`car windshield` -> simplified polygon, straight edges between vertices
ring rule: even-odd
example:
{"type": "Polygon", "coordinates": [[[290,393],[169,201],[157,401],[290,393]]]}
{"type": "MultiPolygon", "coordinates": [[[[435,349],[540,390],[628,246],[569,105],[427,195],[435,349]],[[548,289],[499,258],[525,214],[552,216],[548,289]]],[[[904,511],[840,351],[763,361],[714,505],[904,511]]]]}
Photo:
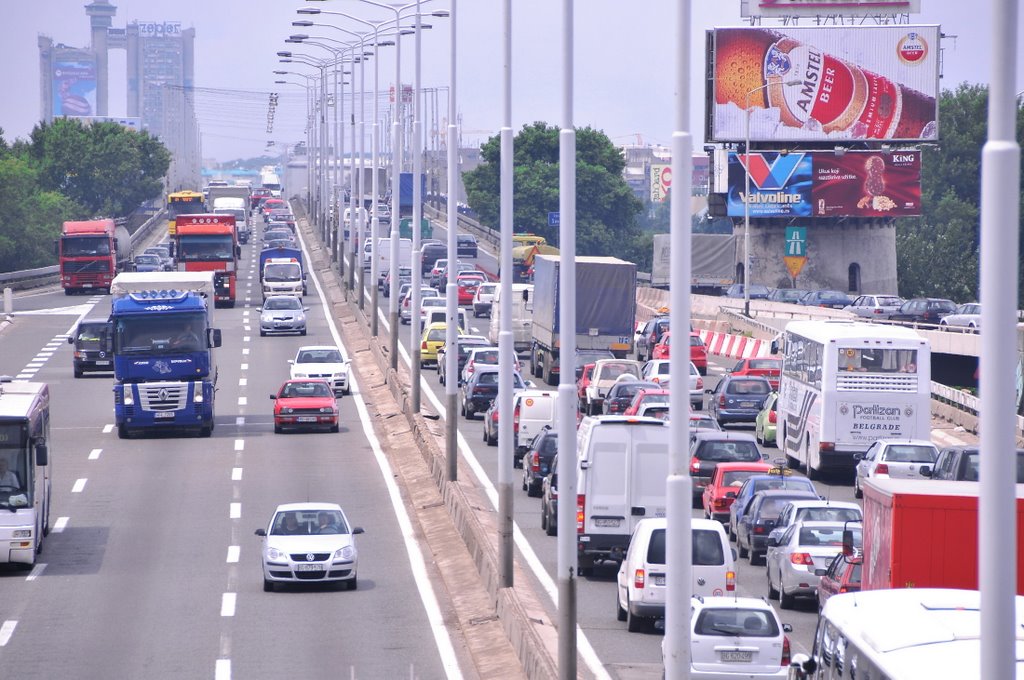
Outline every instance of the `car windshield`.
{"type": "Polygon", "coordinates": [[[140,255],[135,258],[136,264],[145,264],[156,265],[160,264],[160,258],[156,255],[140,255]]]}
{"type": "Polygon", "coordinates": [[[828,521],[832,522],[861,521],[862,517],[861,510],[850,508],[820,507],[813,507],[811,508],[801,508],[797,513],[794,521],[828,521]]]}
{"type": "Polygon", "coordinates": [[[339,350],[335,349],[309,349],[300,351],[297,356],[296,363],[341,363],[344,361],[339,350]]]}
{"type": "Polygon", "coordinates": [[[928,446],[914,445],[894,445],[887,447],[883,458],[888,462],[917,463],[935,463],[936,453],[934,448],[928,446]]]}
{"type": "Polygon", "coordinates": [[[710,462],[751,461],[761,461],[761,455],[754,441],[709,441],[700,446],[694,455],[698,460],[710,462]]]}
{"type": "Polygon", "coordinates": [[[496,365],[498,361],[499,350],[489,348],[485,350],[479,350],[473,353],[472,360],[476,363],[481,364],[496,365]]]}
{"type": "MultiPolygon", "coordinates": [[[[843,545],[843,526],[825,527],[801,527],[799,534],[798,545],[805,546],[832,546],[834,547],[843,545]]],[[[851,528],[853,534],[854,546],[862,545],[861,534],[860,528],[851,528]]]]}
{"type": "Polygon", "coordinates": [[[759,520],[772,519],[776,519],[780,516],[781,512],[785,505],[793,499],[787,498],[767,497],[761,502],[759,510],[756,513],[759,520]]]}
{"type": "Polygon", "coordinates": [[[766,610],[758,609],[731,608],[706,608],[701,611],[695,624],[694,630],[695,634],[708,636],[743,637],[777,637],[779,633],[779,626],[773,614],[766,610]]]}
{"type": "Polygon", "coordinates": [[[277,512],[271,524],[270,535],[304,535],[327,534],[349,534],[350,530],[342,514],[336,510],[325,509],[321,510],[314,510],[289,511],[277,512]]]}
{"type": "Polygon", "coordinates": [[[769,479],[762,479],[754,480],[751,492],[755,493],[759,491],[773,489],[788,489],[813,490],[813,486],[810,481],[803,477],[773,477],[769,479]]]}
{"type": "Polygon", "coordinates": [[[331,389],[325,382],[319,381],[309,381],[307,382],[288,382],[282,389],[280,396],[285,398],[304,397],[329,397],[333,395],[331,389]]]}
{"type": "Polygon", "coordinates": [[[753,359],[749,361],[749,368],[752,370],[771,370],[777,372],[781,370],[781,360],[775,359],[753,359]]]}
{"type": "Polygon", "coordinates": [[[264,305],[264,310],[294,310],[301,309],[302,307],[300,300],[294,297],[289,296],[287,297],[274,297],[268,298],[264,305]]]}
{"type": "MultiPolygon", "coordinates": [[[[694,566],[715,566],[724,564],[725,560],[722,539],[717,532],[706,529],[692,529],[692,553],[694,566]]],[[[647,561],[652,564],[666,564],[666,531],[662,529],[657,529],[652,532],[648,546],[647,561]]]]}

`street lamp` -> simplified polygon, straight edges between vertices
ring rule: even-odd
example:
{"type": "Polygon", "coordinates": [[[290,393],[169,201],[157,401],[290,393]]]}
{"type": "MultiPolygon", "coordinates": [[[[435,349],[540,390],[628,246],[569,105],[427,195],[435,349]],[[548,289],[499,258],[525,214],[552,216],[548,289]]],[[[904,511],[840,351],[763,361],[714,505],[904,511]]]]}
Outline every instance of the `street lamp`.
{"type": "MultiPolygon", "coordinates": [[[[744,305],[744,315],[750,318],[750,247],[749,243],[750,237],[750,217],[749,213],[750,191],[750,119],[751,113],[750,96],[754,93],[776,84],[768,82],[749,90],[745,96],[745,148],[744,155],[745,183],[744,206],[744,268],[743,275],[744,305]]],[[[800,80],[790,80],[781,84],[785,86],[793,86],[802,84],[800,80]]]]}

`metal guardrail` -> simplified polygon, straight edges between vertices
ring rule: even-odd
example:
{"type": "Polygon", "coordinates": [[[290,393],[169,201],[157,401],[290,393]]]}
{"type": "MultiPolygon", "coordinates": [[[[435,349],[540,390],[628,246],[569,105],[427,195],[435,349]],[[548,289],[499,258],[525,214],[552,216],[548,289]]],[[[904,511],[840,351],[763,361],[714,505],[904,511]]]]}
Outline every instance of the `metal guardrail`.
{"type": "MultiPolygon", "coordinates": [[[[0,287],[9,287],[21,289],[32,288],[50,284],[59,276],[59,265],[50,265],[52,266],[10,272],[0,273],[0,287]]],[[[130,237],[130,242],[133,248],[146,239],[155,226],[162,223],[166,223],[165,210],[160,210],[140,226],[130,237]]]]}

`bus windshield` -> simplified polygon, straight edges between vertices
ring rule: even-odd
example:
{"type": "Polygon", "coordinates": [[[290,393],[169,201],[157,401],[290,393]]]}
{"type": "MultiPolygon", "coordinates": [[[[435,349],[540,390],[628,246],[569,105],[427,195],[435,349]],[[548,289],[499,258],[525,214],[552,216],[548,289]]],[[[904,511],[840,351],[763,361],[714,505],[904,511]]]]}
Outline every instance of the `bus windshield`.
{"type": "Polygon", "coordinates": [[[169,353],[200,351],[205,349],[206,319],[204,314],[197,312],[193,313],[138,317],[128,316],[118,319],[115,331],[115,353],[135,355],[165,355],[169,353]]]}
{"type": "Polygon", "coordinates": [[[32,504],[32,488],[29,482],[29,461],[25,425],[20,422],[0,422],[0,507],[8,508],[27,507],[32,504]]]}
{"type": "Polygon", "coordinates": [[[200,214],[204,212],[205,208],[202,195],[186,198],[173,198],[168,201],[168,208],[169,216],[172,217],[189,214],[200,214]]]}
{"type": "Polygon", "coordinates": [[[234,257],[233,242],[231,235],[191,235],[180,237],[179,243],[178,260],[183,262],[198,261],[233,261],[234,257]]]}

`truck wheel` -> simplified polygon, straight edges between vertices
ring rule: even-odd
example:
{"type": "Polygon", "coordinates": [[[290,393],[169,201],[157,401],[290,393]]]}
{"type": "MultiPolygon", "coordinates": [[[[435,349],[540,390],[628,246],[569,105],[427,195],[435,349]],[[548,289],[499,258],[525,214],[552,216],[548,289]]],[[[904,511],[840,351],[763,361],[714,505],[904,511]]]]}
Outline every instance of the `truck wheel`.
{"type": "Polygon", "coordinates": [[[69,288],[65,288],[64,291],[65,295],[68,296],[74,295],[74,291],[73,290],[69,288]]]}
{"type": "Polygon", "coordinates": [[[545,383],[551,386],[557,386],[557,382],[553,382],[553,373],[550,366],[546,365],[543,368],[543,378],[545,383]]]}
{"type": "Polygon", "coordinates": [[[200,428],[199,435],[200,437],[205,438],[212,436],[213,426],[210,426],[205,426],[200,428]]]}
{"type": "Polygon", "coordinates": [[[119,439],[129,439],[129,432],[126,425],[122,424],[118,426],[118,435],[119,439]]]}

